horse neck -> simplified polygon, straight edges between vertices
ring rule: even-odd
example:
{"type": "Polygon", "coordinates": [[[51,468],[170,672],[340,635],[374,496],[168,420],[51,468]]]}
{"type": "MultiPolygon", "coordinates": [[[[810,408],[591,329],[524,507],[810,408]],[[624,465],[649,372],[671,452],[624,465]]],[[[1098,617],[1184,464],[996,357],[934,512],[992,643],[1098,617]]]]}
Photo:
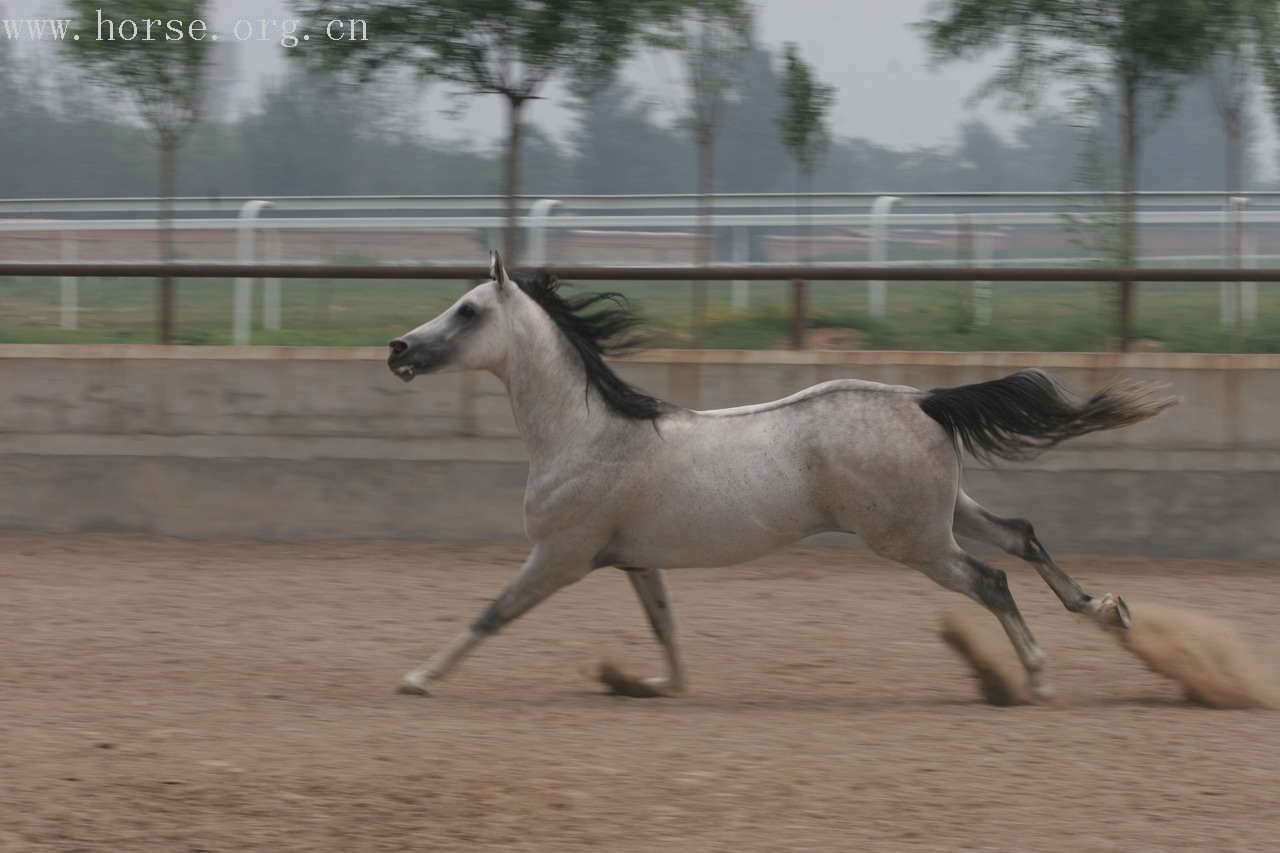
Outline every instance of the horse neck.
{"type": "Polygon", "coordinates": [[[538,306],[528,303],[511,320],[509,356],[503,370],[498,372],[507,389],[516,423],[533,459],[549,456],[562,449],[579,446],[601,432],[609,417],[606,407],[595,391],[586,387],[583,369],[576,355],[555,324],[538,306]]]}

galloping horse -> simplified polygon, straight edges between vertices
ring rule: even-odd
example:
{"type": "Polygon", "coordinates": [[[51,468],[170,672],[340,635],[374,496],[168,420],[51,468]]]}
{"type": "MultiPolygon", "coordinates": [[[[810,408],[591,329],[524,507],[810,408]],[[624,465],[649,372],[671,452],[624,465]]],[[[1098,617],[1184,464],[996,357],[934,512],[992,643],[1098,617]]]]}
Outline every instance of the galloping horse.
{"type": "Polygon", "coordinates": [[[773,402],[712,411],[692,411],[650,397],[618,378],[603,359],[638,322],[612,294],[560,295],[558,281],[546,272],[510,277],[494,251],[488,282],[474,288],[442,314],[390,343],[389,369],[402,380],[445,369],[487,369],[504,382],[531,461],[523,508],[532,550],[515,579],[466,631],[432,659],[403,677],[400,692],[424,695],[479,643],[554,593],[605,566],[624,569],[666,654],[667,674],[647,681],[656,694],[680,693],[687,684],[662,573],[667,568],[724,566],[744,562],[821,531],[856,532],[874,552],[916,569],[982,604],[1001,622],[1025,669],[1033,696],[1051,695],[1041,651],[1012,599],[1004,573],[971,556],[956,542],[956,534],[987,542],[1032,563],[1068,611],[1090,615],[1103,626],[1127,628],[1131,619],[1122,598],[1089,595],[1054,562],[1025,519],[998,517],[961,490],[962,448],[980,458],[1021,459],[1077,435],[1125,426],[1152,417],[1176,401],[1153,397],[1149,388],[1130,383],[1114,385],[1078,401],[1041,370],[1024,370],[994,381],[929,391],[851,379],[826,382],[773,402]]]}

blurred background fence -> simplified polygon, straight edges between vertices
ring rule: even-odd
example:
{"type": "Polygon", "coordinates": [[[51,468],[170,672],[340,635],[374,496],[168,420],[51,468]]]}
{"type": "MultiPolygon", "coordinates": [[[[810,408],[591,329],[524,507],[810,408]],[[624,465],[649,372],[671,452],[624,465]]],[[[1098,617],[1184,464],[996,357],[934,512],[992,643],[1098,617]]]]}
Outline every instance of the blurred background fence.
{"type": "MultiPolygon", "coordinates": [[[[655,344],[764,349],[784,345],[832,349],[1103,350],[1121,347],[1114,283],[1067,287],[1060,281],[1027,282],[992,288],[989,283],[921,280],[887,283],[812,282],[800,295],[789,281],[660,282],[620,281],[610,286],[632,298],[655,327],[655,344]],[[797,337],[797,311],[807,334],[797,337]]],[[[716,195],[709,251],[713,263],[757,267],[787,264],[894,267],[1097,267],[1111,265],[1120,193],[1006,193],[716,195]]],[[[185,198],[176,200],[173,228],[177,260],[184,263],[389,264],[474,264],[501,241],[504,198],[497,196],[343,196],[273,198],[185,198]]],[[[464,280],[423,283],[326,278],[319,269],[311,281],[204,279],[179,281],[177,342],[372,345],[441,309],[470,284],[464,280]]],[[[698,197],[689,195],[522,197],[519,266],[689,266],[699,258],[698,197]]],[[[1272,267],[1280,256],[1280,193],[1155,192],[1139,194],[1140,266],[1154,269],[1272,267]]],[[[0,276],[0,342],[137,342],[154,340],[154,287],[137,279],[0,276]]],[[[0,259],[13,262],[141,262],[157,260],[157,199],[0,200],[0,259]]],[[[1248,282],[1173,282],[1141,284],[1130,344],[1142,350],[1280,352],[1276,287],[1248,282]]]]}

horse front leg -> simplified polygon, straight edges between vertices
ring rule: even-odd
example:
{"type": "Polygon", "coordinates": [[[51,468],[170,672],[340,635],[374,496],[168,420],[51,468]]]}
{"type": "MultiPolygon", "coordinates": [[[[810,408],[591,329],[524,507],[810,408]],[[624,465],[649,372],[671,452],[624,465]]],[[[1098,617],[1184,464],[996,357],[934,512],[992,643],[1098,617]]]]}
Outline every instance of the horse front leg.
{"type": "Polygon", "coordinates": [[[442,679],[482,642],[559,590],[585,577],[592,569],[591,561],[555,553],[554,549],[539,545],[535,547],[514,579],[471,625],[468,630],[457,636],[447,647],[421,666],[406,674],[397,691],[403,694],[424,696],[431,695],[432,681],[442,679]]]}

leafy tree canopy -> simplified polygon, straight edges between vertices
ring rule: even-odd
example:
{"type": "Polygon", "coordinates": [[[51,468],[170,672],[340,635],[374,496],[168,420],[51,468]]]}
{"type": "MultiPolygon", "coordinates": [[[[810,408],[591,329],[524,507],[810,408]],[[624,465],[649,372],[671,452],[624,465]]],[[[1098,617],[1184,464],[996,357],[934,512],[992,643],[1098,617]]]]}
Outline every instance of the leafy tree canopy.
{"type": "Polygon", "coordinates": [[[390,0],[352,3],[323,0],[297,0],[296,9],[315,20],[354,19],[367,21],[368,38],[335,42],[324,51],[323,61],[367,73],[389,64],[411,65],[425,77],[456,84],[475,94],[496,93],[515,99],[535,98],[546,79],[563,70],[578,84],[589,86],[607,80],[610,71],[626,57],[638,38],[662,39],[662,24],[684,7],[678,0],[390,0]]]}
{"type": "Polygon", "coordinates": [[[1177,76],[1195,69],[1211,46],[1210,21],[1220,0],[948,0],[939,6],[940,14],[921,23],[928,42],[938,60],[971,58],[1002,46],[1009,50],[1007,61],[979,94],[1008,93],[1027,103],[1035,103],[1050,82],[1065,79],[1074,84],[1077,95],[1090,98],[1099,94],[1108,81],[1127,80],[1140,87],[1171,84],[1177,76]]]}
{"type": "Polygon", "coordinates": [[[835,101],[835,88],[818,81],[811,66],[801,57],[795,44],[789,42],[784,49],[784,73],[782,87],[785,109],[777,118],[781,139],[804,173],[811,173],[816,166],[818,159],[829,143],[830,136],[826,118],[835,101]]]}
{"type": "Polygon", "coordinates": [[[206,17],[207,0],[68,0],[73,23],[70,29],[82,38],[63,42],[90,74],[106,85],[120,88],[129,96],[148,126],[167,144],[183,136],[200,118],[210,37],[193,38],[186,25],[206,17]],[[184,37],[171,39],[164,24],[153,28],[151,40],[144,40],[142,31],[126,41],[118,29],[126,21],[143,29],[146,21],[182,21],[184,37]],[[110,29],[99,32],[99,16],[110,24],[110,29]]]}

